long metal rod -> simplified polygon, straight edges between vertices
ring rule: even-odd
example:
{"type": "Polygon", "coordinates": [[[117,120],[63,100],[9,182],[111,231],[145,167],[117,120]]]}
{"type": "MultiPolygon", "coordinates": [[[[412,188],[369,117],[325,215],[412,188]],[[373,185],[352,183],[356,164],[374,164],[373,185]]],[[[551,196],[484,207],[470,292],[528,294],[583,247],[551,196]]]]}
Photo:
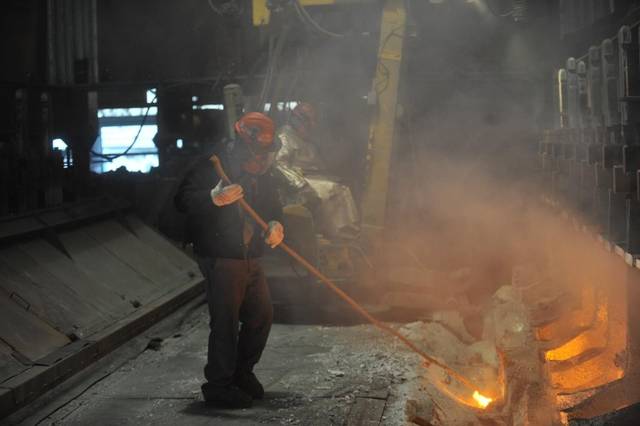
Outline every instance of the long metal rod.
{"type": "MultiPolygon", "coordinates": [[[[430,356],[420,349],[412,342],[400,333],[377,319],[368,312],[357,302],[341,289],[320,271],[285,243],[282,242],[277,246],[297,261],[324,284],[346,302],[357,312],[369,322],[379,329],[397,338],[410,349],[424,359],[428,365],[432,364],[437,365],[470,389],[474,391],[478,389],[466,378],[451,368],[430,356]]],[[[243,209],[264,231],[268,230],[269,226],[247,202],[244,198],[240,198],[238,201],[243,209]]],[[[233,183],[226,174],[218,157],[214,155],[209,158],[221,180],[228,185],[233,183]]]]}
{"type": "Polygon", "coordinates": [[[64,46],[66,70],[66,83],[72,84],[76,82],[76,77],[74,59],[74,48],[73,31],[74,27],[73,20],[73,4],[71,0],[61,0],[64,5],[63,26],[64,28],[63,33],[65,42],[64,46]]]}
{"type": "Polygon", "coordinates": [[[98,40],[98,11],[97,0],[90,0],[90,5],[89,10],[90,16],[87,18],[90,26],[90,38],[89,49],[90,55],[88,55],[90,62],[90,74],[89,83],[99,83],[100,79],[99,73],[98,40]]]}
{"type": "Polygon", "coordinates": [[[47,7],[47,58],[48,68],[47,83],[52,84],[56,83],[56,59],[55,44],[56,46],[55,37],[55,19],[54,0],[47,0],[46,9],[47,7]]]}
{"type": "Polygon", "coordinates": [[[54,32],[56,55],[55,53],[56,65],[56,81],[54,83],[65,85],[70,84],[67,80],[67,71],[65,55],[64,22],[64,4],[63,0],[54,0],[54,12],[55,34],[54,32]]]}

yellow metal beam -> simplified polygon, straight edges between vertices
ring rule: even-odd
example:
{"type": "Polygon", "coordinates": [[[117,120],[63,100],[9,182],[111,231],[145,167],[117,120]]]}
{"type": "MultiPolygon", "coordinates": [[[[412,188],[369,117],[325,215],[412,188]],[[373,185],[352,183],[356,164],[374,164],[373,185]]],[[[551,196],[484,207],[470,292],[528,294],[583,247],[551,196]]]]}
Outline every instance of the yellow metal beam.
{"type": "MultiPolygon", "coordinates": [[[[253,25],[258,26],[267,25],[270,20],[270,11],[267,6],[267,0],[252,0],[252,7],[253,25]]],[[[305,7],[310,6],[315,6],[330,5],[335,4],[338,2],[335,0],[299,0],[300,4],[305,7]]]]}
{"type": "Polygon", "coordinates": [[[404,0],[386,0],[382,15],[377,67],[372,89],[372,93],[376,93],[376,112],[370,125],[369,140],[367,159],[368,168],[367,175],[367,180],[361,206],[363,231],[367,233],[373,233],[383,227],[385,223],[390,166],[395,129],[397,109],[398,93],[406,24],[406,14],[404,0]]]}
{"type": "MultiPolygon", "coordinates": [[[[376,72],[371,93],[376,93],[376,112],[370,125],[367,161],[368,169],[366,175],[367,180],[361,206],[362,216],[362,227],[365,232],[383,228],[385,221],[389,174],[395,128],[398,93],[406,24],[406,13],[404,0],[386,0],[382,14],[380,30],[380,39],[376,72]]],[[[258,26],[269,24],[270,14],[266,0],[253,0],[253,25],[258,26]]],[[[302,6],[313,6],[360,2],[366,3],[366,0],[299,0],[302,6]]]]}
{"type": "Polygon", "coordinates": [[[270,20],[270,12],[267,6],[267,0],[252,0],[252,20],[254,26],[258,26],[267,25],[270,20]]]}

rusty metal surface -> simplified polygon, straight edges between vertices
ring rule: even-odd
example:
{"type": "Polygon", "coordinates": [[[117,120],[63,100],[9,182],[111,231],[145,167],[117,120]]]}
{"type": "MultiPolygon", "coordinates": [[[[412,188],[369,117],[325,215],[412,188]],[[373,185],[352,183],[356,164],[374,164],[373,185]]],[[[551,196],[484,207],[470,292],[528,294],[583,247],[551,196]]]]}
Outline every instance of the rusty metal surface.
{"type": "Polygon", "coordinates": [[[0,294],[0,337],[15,351],[32,361],[42,357],[58,348],[63,346],[70,342],[68,338],[20,306],[10,299],[4,294],[0,294]]]}

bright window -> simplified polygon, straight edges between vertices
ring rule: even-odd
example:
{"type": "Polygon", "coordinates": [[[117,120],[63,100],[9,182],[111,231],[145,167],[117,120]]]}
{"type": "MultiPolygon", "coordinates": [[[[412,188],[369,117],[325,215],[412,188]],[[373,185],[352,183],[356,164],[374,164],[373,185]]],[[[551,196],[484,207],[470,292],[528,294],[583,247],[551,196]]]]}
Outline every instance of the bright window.
{"type": "Polygon", "coordinates": [[[102,173],[116,170],[124,166],[127,171],[148,173],[151,169],[159,166],[158,152],[153,140],[157,132],[156,116],[158,107],[151,105],[156,103],[155,90],[148,90],[146,95],[148,106],[136,108],[117,108],[101,109],[97,112],[100,126],[100,134],[92,149],[92,171],[102,173]]]}
{"type": "Polygon", "coordinates": [[[193,110],[216,110],[223,111],[225,107],[221,104],[194,104],[192,107],[193,110]]]}
{"type": "MultiPolygon", "coordinates": [[[[288,101],[284,102],[278,102],[276,105],[278,111],[292,110],[297,106],[298,102],[296,101],[288,101]]],[[[271,103],[266,102],[264,106],[264,111],[266,112],[270,112],[271,110],[271,103]]]]}
{"type": "Polygon", "coordinates": [[[63,159],[63,168],[67,168],[73,165],[73,157],[72,159],[71,151],[65,141],[59,138],[57,138],[52,140],[51,144],[53,149],[56,150],[62,151],[63,159]]]}

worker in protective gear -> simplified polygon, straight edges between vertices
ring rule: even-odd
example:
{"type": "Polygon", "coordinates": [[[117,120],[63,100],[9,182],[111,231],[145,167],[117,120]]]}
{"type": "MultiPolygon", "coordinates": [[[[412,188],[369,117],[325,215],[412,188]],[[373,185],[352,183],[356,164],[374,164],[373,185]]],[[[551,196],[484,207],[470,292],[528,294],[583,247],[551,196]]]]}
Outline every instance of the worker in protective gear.
{"type": "Polygon", "coordinates": [[[210,317],[210,328],[207,363],[204,371],[206,383],[201,386],[205,400],[213,405],[229,408],[242,408],[251,406],[253,399],[261,399],[265,391],[253,372],[266,344],[272,322],[273,312],[268,288],[260,261],[265,245],[275,249],[283,240],[284,232],[281,222],[282,210],[270,170],[280,145],[274,137],[275,127],[270,118],[260,113],[247,113],[235,125],[237,137],[217,153],[223,167],[234,184],[226,185],[218,176],[208,158],[203,158],[187,174],[181,184],[175,198],[177,208],[188,215],[187,230],[201,269],[206,279],[206,291],[210,317]],[[237,201],[243,197],[261,216],[270,219],[268,232],[264,233],[240,207],[237,201]]]}
{"type": "Polygon", "coordinates": [[[317,115],[313,106],[302,101],[292,110],[288,123],[280,128],[277,133],[282,145],[276,157],[276,169],[281,180],[286,182],[287,192],[286,200],[290,204],[303,204],[311,211],[320,232],[330,237],[339,237],[352,236],[358,232],[358,212],[350,189],[336,178],[327,174],[327,168],[313,140],[313,133],[317,126],[317,115]]]}

